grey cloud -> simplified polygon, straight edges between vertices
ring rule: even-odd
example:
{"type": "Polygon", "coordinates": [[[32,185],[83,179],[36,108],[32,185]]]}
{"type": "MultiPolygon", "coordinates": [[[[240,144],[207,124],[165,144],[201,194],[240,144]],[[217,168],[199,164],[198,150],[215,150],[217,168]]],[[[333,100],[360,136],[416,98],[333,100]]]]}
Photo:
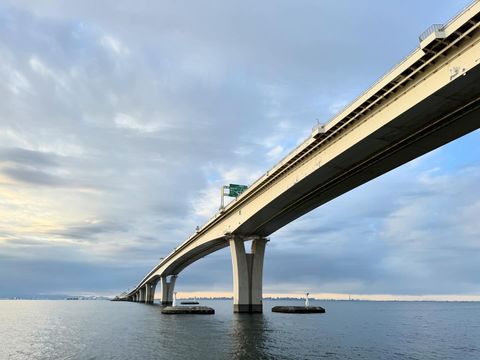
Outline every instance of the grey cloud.
{"type": "Polygon", "coordinates": [[[9,258],[0,255],[0,281],[2,285],[0,292],[0,297],[23,296],[29,296],[39,294],[80,294],[92,291],[107,293],[126,284],[135,282],[137,277],[141,275],[136,268],[120,267],[110,265],[94,264],[87,262],[80,262],[69,260],[34,260],[28,261],[9,258]],[[20,266],[24,269],[21,271],[12,271],[20,266]]]}
{"type": "Polygon", "coordinates": [[[67,180],[57,176],[52,175],[44,171],[35,169],[19,167],[4,167],[1,171],[9,177],[14,180],[30,184],[56,187],[63,186],[71,186],[67,180]]]}
{"type": "Polygon", "coordinates": [[[97,223],[87,224],[82,224],[71,226],[65,229],[60,232],[52,233],[59,235],[69,238],[85,240],[90,240],[95,238],[100,235],[111,234],[118,232],[125,232],[129,230],[129,225],[124,223],[106,222],[101,222],[97,223]]]}
{"type": "Polygon", "coordinates": [[[53,167],[58,165],[53,155],[42,152],[36,151],[19,148],[0,148],[0,161],[12,162],[27,165],[38,167],[53,167]]]}

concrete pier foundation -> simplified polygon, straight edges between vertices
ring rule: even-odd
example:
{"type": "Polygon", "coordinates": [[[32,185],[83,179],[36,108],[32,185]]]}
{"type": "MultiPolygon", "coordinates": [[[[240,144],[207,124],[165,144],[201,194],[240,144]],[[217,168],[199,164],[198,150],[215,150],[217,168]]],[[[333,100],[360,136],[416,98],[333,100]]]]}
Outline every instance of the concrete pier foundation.
{"type": "Polygon", "coordinates": [[[265,247],[268,240],[265,238],[259,238],[252,241],[251,253],[246,253],[244,243],[245,239],[238,237],[231,237],[229,241],[232,259],[233,277],[233,304],[235,313],[262,313],[263,310],[262,297],[263,259],[264,260],[265,247]]]}

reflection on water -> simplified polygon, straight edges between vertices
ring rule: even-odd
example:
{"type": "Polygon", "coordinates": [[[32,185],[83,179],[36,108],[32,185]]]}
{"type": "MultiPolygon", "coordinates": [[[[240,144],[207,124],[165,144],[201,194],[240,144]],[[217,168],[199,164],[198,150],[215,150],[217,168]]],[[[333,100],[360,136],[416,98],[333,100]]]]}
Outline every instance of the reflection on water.
{"type": "Polygon", "coordinates": [[[231,335],[233,342],[232,359],[264,359],[268,358],[268,353],[267,349],[269,341],[268,336],[268,322],[263,314],[233,314],[232,322],[231,335]]]}
{"type": "MultiPolygon", "coordinates": [[[[187,359],[191,360],[220,359],[419,359],[423,360],[450,359],[480,360],[480,303],[470,303],[332,302],[310,302],[314,305],[326,307],[327,314],[291,314],[271,313],[271,307],[280,303],[265,301],[263,314],[232,314],[232,301],[202,301],[202,305],[215,308],[215,315],[161,315],[161,306],[118,302],[94,301],[0,301],[0,359],[18,360],[71,359],[105,360],[142,359],[162,360],[187,359]]],[[[282,302],[283,306],[296,303],[282,302]]]]}

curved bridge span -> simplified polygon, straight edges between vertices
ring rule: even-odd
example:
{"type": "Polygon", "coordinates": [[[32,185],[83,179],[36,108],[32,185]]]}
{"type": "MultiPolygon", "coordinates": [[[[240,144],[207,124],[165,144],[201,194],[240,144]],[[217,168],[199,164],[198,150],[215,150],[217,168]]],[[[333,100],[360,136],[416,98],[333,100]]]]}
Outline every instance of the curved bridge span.
{"type": "Polygon", "coordinates": [[[329,201],[370,180],[480,127],[480,2],[476,1],[445,25],[435,25],[422,34],[418,48],[328,123],[314,128],[312,135],[250,186],[247,190],[215,216],[165,258],[142,279],[135,289],[117,298],[123,300],[152,303],[156,285],[161,280],[162,304],[171,304],[176,276],[186,267],[201,258],[228,245],[232,253],[234,312],[262,312],[262,271],[266,237],[290,222],[329,201]],[[253,240],[251,254],[245,251],[244,244],[245,240],[253,240]]]}

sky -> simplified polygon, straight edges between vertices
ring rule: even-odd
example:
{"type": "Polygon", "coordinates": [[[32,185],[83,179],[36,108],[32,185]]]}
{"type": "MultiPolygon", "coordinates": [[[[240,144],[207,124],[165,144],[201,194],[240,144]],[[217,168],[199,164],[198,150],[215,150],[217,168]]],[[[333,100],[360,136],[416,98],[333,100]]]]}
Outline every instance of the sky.
{"type": "MultiPolygon", "coordinates": [[[[218,210],[220,186],[230,183],[250,184],[308,136],[316,122],[325,122],[418,46],[418,35],[433,23],[444,23],[468,4],[468,0],[436,1],[263,0],[153,1],[95,0],[74,1],[0,0],[0,297],[70,294],[114,295],[135,286],[144,275],[218,210]]],[[[480,133],[476,131],[378,178],[322,206],[271,235],[264,266],[264,294],[303,293],[394,297],[480,298],[480,221],[480,192],[480,133]]],[[[196,262],[181,273],[176,284],[177,292],[202,294],[228,294],[232,288],[231,262],[228,247],[196,262]]]]}

